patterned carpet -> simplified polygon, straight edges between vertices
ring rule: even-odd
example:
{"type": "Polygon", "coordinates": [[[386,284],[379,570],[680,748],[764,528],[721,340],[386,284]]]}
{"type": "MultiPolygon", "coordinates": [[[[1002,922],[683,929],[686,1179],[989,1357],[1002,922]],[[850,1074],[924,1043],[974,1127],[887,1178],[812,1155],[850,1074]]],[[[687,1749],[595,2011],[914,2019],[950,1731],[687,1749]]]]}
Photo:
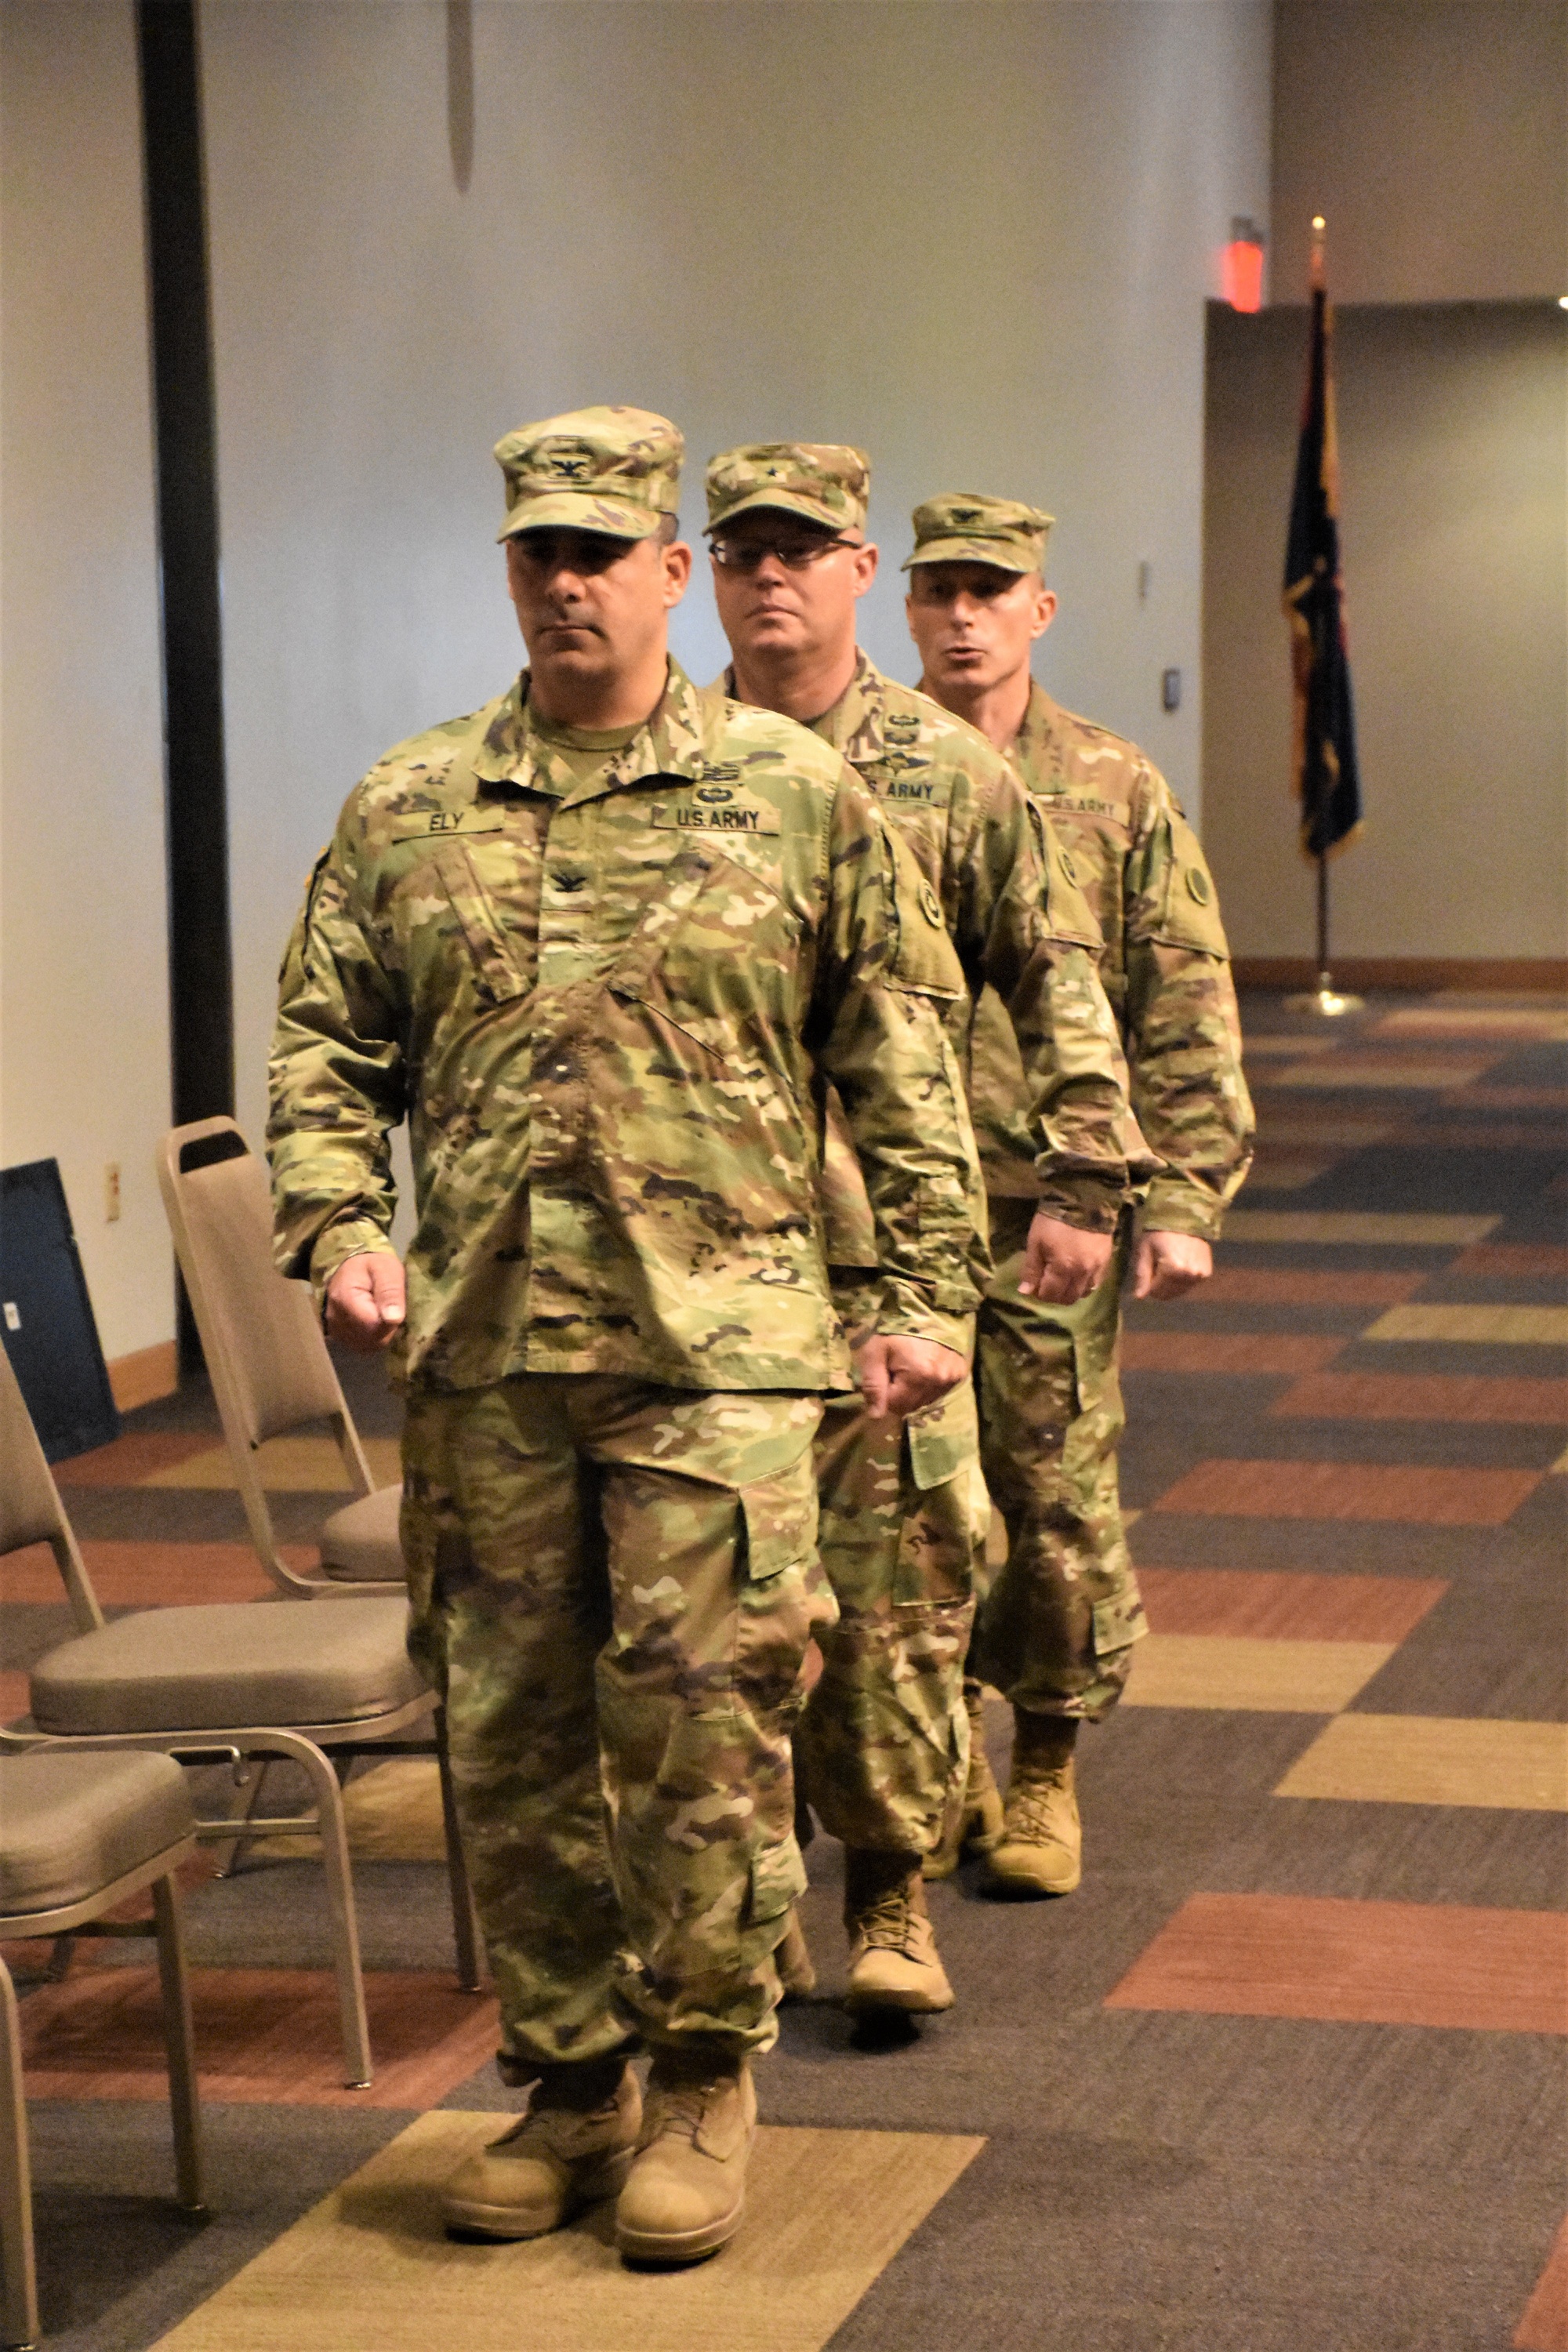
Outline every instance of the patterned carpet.
{"type": "MultiPolygon", "coordinates": [[[[187,1907],[216,2211],[201,2224],[174,2211],[153,1981],[142,1946],[79,1947],[68,1975],[25,1996],[46,2330],[62,2352],[271,2348],[707,2347],[893,2352],[937,2334],[1026,2352],[1568,2352],[1568,2154],[1564,1525],[1568,1459],[1568,1010],[1545,999],[1451,995],[1380,1000],[1331,1032],[1261,997],[1245,1007],[1264,1145],[1209,1287],[1191,1303],[1129,1310],[1124,1487],[1152,1625],[1124,1706],[1082,1745],[1088,1874],[1079,1895],[1038,1906],[991,1904],[967,1872],[932,1895],[959,2007],[890,2046],[858,2040],[843,2013],[837,1848],[816,1842],[805,1916],[823,1979],[761,2072],[764,2149],[743,2241],[696,2280],[628,2282],[591,2221],[558,2246],[448,2257],[434,2229],[427,2183],[498,2107],[491,2005],[455,1988],[431,1776],[414,1760],[363,1770],[349,1787],[377,2076],[368,2094],[341,2088],[320,1870],[307,1841],[276,1841],[230,1880],[193,1885],[187,1907]]],[[[60,1468],[62,1488],[106,1606],[263,1593],[201,1389],[132,1416],[118,1444],[60,1468]]],[[[5,1567],[5,1710],[25,1706],[25,1666],[65,1630],[49,1555],[35,1551],[5,1567]]],[[[332,1485],[331,1446],[308,1439],[270,1449],[276,1513],[303,1561],[332,1485]]],[[[396,1416],[375,1372],[349,1368],[361,1428],[390,1443],[396,1416]]]]}

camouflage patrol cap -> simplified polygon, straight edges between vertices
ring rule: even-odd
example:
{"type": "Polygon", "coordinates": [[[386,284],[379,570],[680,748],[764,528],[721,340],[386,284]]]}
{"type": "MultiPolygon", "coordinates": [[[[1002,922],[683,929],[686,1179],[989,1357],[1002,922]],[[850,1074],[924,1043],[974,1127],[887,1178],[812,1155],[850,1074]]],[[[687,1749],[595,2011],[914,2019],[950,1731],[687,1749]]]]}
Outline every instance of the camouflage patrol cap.
{"type": "Polygon", "coordinates": [[[915,548],[901,569],[942,562],[978,562],[1014,572],[1043,572],[1046,542],[1055,517],[1020,502],[966,493],[944,493],[922,504],[914,510],[915,548]]]}
{"type": "Polygon", "coordinates": [[[497,443],[494,453],[505,478],[508,509],[500,541],[534,528],[564,527],[636,540],[652,536],[665,515],[676,513],[684,439],[678,428],[663,416],[626,405],[600,406],[566,413],[522,426],[497,443]]]}
{"type": "Polygon", "coordinates": [[[706,480],[709,517],[705,536],[711,533],[742,512],[764,507],[794,513],[837,531],[864,529],[868,495],[869,461],[863,450],[845,445],[766,444],[743,446],[718,455],[710,461],[706,480]]]}

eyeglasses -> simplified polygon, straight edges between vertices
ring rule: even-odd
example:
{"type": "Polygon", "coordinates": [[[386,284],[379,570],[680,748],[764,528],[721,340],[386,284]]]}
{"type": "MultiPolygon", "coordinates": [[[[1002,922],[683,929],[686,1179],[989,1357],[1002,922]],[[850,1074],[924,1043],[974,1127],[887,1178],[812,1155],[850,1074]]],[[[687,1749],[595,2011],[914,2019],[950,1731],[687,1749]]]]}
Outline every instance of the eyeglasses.
{"type": "Polygon", "coordinates": [[[789,572],[803,572],[831,552],[859,544],[839,537],[824,539],[777,543],[756,540],[714,539],[710,544],[714,560],[721,568],[742,573],[753,573],[771,557],[789,572]]]}

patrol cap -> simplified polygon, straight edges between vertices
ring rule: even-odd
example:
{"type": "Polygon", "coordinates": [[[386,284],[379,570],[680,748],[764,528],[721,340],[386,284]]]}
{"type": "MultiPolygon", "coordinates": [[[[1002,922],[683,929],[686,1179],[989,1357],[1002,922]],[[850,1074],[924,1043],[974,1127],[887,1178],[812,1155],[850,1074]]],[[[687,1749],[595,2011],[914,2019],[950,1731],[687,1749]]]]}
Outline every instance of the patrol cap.
{"type": "Polygon", "coordinates": [[[741,513],[765,507],[794,513],[837,532],[865,528],[870,470],[866,452],[847,445],[763,444],[740,446],[714,457],[709,463],[706,479],[709,518],[705,535],[710,535],[741,513]]]}
{"type": "Polygon", "coordinates": [[[915,547],[901,569],[942,562],[978,562],[1014,572],[1043,572],[1046,542],[1055,517],[1023,503],[970,493],[943,493],[914,509],[915,547]]]}
{"type": "Polygon", "coordinates": [[[505,478],[508,509],[500,541],[529,530],[564,527],[637,541],[653,535],[664,516],[677,512],[684,436],[667,418],[629,405],[591,406],[523,425],[497,443],[494,453],[505,478]]]}

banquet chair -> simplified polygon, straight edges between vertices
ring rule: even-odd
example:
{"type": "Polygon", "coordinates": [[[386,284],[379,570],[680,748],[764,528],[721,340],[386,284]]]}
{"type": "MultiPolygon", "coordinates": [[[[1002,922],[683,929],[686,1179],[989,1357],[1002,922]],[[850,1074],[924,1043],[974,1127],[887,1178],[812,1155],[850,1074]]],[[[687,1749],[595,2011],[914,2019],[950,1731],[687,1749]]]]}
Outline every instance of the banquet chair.
{"type": "MultiPolygon", "coordinates": [[[[134,1753],[65,1754],[42,1748],[0,1756],[0,1942],[75,1934],[156,1935],[179,2204],[190,2213],[203,2210],[203,2156],[189,1990],[181,1936],[176,1870],[195,1852],[195,1827],[185,1776],[169,1757],[134,1753]],[[153,1892],[153,1919],[125,1922],[104,1917],[146,1887],[153,1892]]],[[[23,2085],[18,2006],[12,1975],[0,1958],[0,2302],[5,2347],[30,2347],[38,2336],[28,2139],[23,2085]]]]}
{"type": "MultiPolygon", "coordinates": [[[[0,1749],[48,1746],[73,1752],[125,1746],[156,1750],[191,1763],[238,1764],[253,1757],[285,1757],[301,1767],[310,1785],[322,1852],[347,2077],[351,2088],[371,2080],[371,2059],[342,1789],[333,1759],[407,1752],[391,1738],[433,1715],[437,1698],[407,1655],[405,1600],[362,1596],[322,1605],[274,1600],[153,1608],[105,1622],[9,1362],[0,1350],[0,1555],[45,1542],[54,1550],[78,1633],[35,1664],[29,1677],[30,1717],[0,1731],[0,1749]]],[[[459,1978],[468,1990],[479,1984],[472,1906],[455,1828],[442,1727],[437,1725],[459,1978]]],[[[310,1816],[247,1822],[248,1835],[293,1834],[312,1823],[310,1816]]],[[[203,1842],[232,1843],[236,1825],[228,1816],[196,1822],[203,1842]]]]}
{"type": "Polygon", "coordinates": [[[163,1137],[155,1157],[161,1192],[210,1377],[227,1450],[253,1542],[267,1571],[281,1590],[297,1592],[402,1591],[405,1574],[397,1528],[402,1489],[395,1483],[377,1489],[317,1318],[309,1286],[280,1276],[271,1254],[271,1210],[267,1173],[232,1118],[214,1118],[176,1128],[163,1137]],[[282,1559],[256,1454],[265,1441],[323,1423],[330,1426],[356,1498],[330,1514],[320,1533],[320,1573],[301,1574],[282,1559]]]}

